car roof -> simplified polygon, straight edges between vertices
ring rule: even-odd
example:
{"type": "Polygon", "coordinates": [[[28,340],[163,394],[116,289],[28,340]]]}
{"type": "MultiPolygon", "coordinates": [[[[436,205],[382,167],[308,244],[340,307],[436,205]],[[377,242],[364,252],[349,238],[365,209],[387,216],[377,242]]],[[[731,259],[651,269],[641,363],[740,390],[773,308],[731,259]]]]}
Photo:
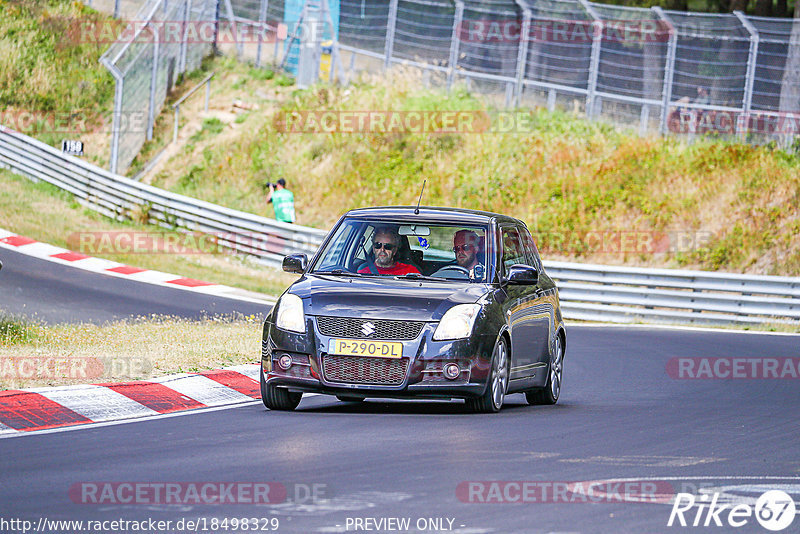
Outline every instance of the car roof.
{"type": "Polygon", "coordinates": [[[360,208],[351,210],[344,215],[352,217],[378,220],[388,218],[403,221],[434,220],[438,222],[476,224],[487,224],[493,217],[499,222],[522,223],[518,219],[500,214],[489,212],[459,208],[420,206],[416,214],[416,206],[387,206],[383,207],[360,208]]]}

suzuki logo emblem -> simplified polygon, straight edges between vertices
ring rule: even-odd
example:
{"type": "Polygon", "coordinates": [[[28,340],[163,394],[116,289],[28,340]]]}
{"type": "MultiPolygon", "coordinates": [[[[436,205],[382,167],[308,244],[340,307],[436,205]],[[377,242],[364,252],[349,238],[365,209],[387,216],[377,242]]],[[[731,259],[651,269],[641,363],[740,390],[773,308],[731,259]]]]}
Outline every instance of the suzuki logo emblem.
{"type": "Polygon", "coordinates": [[[364,335],[364,336],[368,337],[372,335],[374,333],[375,329],[374,325],[370,322],[367,322],[362,325],[361,330],[364,335]]]}

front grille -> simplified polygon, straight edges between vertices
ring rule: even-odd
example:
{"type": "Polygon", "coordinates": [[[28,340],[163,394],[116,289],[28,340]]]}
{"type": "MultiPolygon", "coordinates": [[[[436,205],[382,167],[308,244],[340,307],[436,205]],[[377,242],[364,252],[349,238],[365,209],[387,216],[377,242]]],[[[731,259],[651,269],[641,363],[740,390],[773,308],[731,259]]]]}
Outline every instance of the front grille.
{"type": "Polygon", "coordinates": [[[405,358],[396,359],[390,358],[377,358],[353,356],[324,355],[322,359],[324,376],[327,381],[334,382],[385,385],[400,385],[405,377],[409,360],[405,358]]]}
{"type": "Polygon", "coordinates": [[[412,340],[418,337],[425,323],[420,321],[377,320],[321,316],[316,318],[319,330],[324,336],[364,339],[399,340],[412,340]],[[365,323],[371,323],[373,329],[367,328],[367,332],[374,329],[369,335],[363,330],[365,323]]]}

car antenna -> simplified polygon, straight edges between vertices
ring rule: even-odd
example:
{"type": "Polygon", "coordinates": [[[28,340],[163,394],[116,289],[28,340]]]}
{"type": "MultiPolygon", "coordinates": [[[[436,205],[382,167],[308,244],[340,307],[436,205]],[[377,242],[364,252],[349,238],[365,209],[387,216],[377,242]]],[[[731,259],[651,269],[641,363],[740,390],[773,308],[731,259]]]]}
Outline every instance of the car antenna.
{"type": "Polygon", "coordinates": [[[421,202],[422,195],[423,195],[426,182],[424,179],[422,189],[420,194],[417,206],[414,211],[415,215],[418,215],[419,213],[419,206],[421,202]]]}

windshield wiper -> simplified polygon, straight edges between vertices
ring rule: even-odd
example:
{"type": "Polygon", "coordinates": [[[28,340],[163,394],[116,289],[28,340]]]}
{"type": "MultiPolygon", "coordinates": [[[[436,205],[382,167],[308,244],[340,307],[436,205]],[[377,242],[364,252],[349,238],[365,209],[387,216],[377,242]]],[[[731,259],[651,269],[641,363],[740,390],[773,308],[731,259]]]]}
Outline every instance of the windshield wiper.
{"type": "Polygon", "coordinates": [[[423,275],[419,273],[411,272],[412,273],[407,273],[403,275],[397,275],[393,278],[400,279],[427,280],[438,281],[447,280],[446,278],[440,277],[436,277],[423,275]]]}
{"type": "Polygon", "coordinates": [[[367,276],[362,273],[355,273],[348,271],[344,269],[336,268],[338,269],[333,269],[329,271],[314,271],[313,275],[314,274],[335,275],[348,276],[352,276],[356,277],[367,276]]]}

